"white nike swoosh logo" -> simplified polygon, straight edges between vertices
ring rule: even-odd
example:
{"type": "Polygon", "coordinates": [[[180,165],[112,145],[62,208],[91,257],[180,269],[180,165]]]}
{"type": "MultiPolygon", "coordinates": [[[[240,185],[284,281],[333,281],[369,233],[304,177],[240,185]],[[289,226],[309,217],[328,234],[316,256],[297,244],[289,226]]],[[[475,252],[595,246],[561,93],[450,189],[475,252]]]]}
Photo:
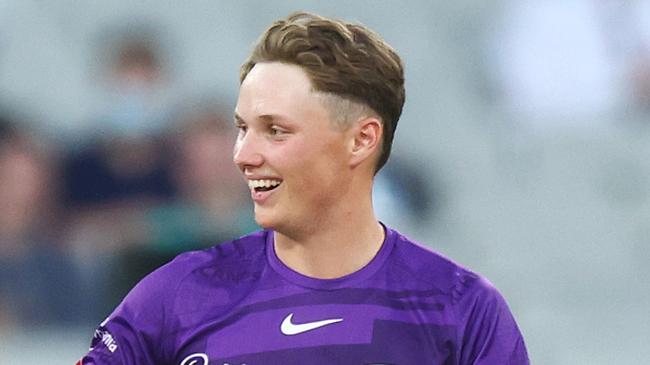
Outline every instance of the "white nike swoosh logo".
{"type": "Polygon", "coordinates": [[[325,326],[343,321],[342,317],[341,319],[330,319],[312,322],[297,324],[292,323],[293,313],[288,314],[282,322],[280,327],[281,331],[284,335],[295,335],[299,334],[319,328],[325,326]]]}

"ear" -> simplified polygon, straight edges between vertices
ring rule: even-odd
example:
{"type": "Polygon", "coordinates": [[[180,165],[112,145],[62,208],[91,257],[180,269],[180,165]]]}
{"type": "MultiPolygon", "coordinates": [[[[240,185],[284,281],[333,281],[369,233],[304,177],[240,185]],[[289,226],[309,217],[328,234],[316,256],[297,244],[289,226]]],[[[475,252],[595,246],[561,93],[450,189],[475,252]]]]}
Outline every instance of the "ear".
{"type": "Polygon", "coordinates": [[[383,132],[383,126],[380,120],[376,117],[366,117],[360,119],[352,129],[353,134],[352,139],[351,158],[350,162],[353,167],[359,165],[365,161],[376,161],[372,157],[378,154],[375,152],[380,148],[383,132]]]}

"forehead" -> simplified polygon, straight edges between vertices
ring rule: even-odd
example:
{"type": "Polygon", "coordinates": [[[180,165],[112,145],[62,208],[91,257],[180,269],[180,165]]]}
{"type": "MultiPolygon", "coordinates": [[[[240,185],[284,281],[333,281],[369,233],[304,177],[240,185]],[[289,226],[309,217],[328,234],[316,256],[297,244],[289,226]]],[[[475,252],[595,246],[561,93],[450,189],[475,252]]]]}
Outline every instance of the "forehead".
{"type": "Polygon", "coordinates": [[[256,64],[241,84],[235,113],[245,119],[255,118],[261,115],[273,115],[291,113],[312,112],[316,109],[325,110],[317,95],[312,89],[312,85],[307,75],[299,66],[275,62],[256,64]]]}

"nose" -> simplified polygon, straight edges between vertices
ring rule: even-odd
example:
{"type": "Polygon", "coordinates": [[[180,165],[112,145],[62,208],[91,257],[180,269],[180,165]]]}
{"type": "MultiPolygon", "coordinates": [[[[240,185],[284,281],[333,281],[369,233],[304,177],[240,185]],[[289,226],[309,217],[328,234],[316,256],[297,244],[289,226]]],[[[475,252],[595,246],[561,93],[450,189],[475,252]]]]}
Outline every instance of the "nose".
{"type": "Polygon", "coordinates": [[[240,136],[239,135],[235,143],[233,154],[233,161],[242,172],[247,168],[257,167],[261,166],[263,162],[263,158],[260,152],[260,144],[255,135],[252,131],[248,131],[240,136]]]}

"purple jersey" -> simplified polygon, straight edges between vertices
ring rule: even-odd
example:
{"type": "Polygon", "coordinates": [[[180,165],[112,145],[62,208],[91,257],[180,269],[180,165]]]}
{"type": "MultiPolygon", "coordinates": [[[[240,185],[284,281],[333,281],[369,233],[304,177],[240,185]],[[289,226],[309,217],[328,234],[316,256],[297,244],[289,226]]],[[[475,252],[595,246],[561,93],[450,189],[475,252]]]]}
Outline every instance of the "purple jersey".
{"type": "Polygon", "coordinates": [[[112,365],[184,365],[353,364],[357,365],[454,364],[529,364],[523,338],[503,298],[488,281],[387,228],[386,239],[378,254],[361,270],[341,278],[324,280],[307,277],[288,268],[275,256],[272,231],[263,231],[201,251],[182,254],[141,281],[97,330],[90,351],[83,359],[83,364],[112,365]]]}

